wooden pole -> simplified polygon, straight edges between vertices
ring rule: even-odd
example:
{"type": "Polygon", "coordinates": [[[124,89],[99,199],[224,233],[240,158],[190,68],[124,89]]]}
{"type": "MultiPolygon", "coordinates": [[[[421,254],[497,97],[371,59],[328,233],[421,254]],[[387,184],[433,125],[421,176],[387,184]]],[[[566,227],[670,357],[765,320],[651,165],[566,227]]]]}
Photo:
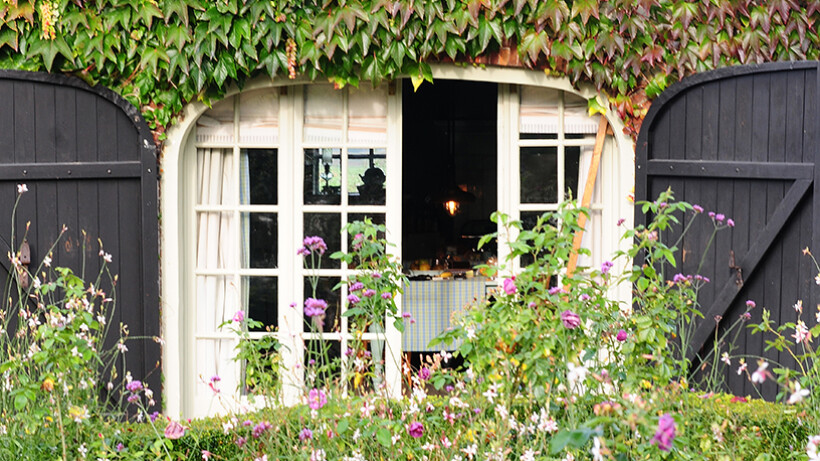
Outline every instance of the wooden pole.
{"type": "MultiPolygon", "coordinates": [[[[590,206],[598,171],[599,170],[600,160],[607,130],[607,119],[601,115],[591,162],[586,180],[582,201],[582,207],[587,208],[590,206]]],[[[587,216],[583,214],[579,215],[578,224],[581,228],[576,231],[573,242],[573,247],[567,267],[567,278],[571,277],[576,269],[578,253],[580,249],[585,227],[587,216]]]]}

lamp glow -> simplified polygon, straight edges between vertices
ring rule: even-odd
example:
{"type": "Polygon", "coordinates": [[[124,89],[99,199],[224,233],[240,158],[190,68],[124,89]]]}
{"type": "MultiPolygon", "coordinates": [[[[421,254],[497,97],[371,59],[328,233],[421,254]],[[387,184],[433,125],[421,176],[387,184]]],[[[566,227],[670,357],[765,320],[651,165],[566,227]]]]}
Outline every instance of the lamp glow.
{"type": "Polygon", "coordinates": [[[444,206],[448,213],[452,216],[454,216],[459,210],[459,204],[457,201],[453,200],[449,200],[444,202],[444,206]]]}

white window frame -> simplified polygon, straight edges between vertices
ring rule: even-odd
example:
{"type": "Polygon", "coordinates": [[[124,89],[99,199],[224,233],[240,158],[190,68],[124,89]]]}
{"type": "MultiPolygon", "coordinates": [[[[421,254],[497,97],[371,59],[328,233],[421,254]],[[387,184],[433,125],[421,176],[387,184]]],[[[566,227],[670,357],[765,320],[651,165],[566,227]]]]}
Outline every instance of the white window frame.
{"type": "MultiPolygon", "coordinates": [[[[190,168],[191,159],[196,159],[195,132],[196,119],[209,109],[204,103],[196,102],[186,106],[179,122],[168,130],[161,161],[161,309],[165,344],[163,351],[164,400],[167,414],[189,417],[208,412],[193,397],[197,379],[191,372],[191,338],[195,337],[190,318],[196,307],[191,303],[190,290],[194,264],[185,248],[190,236],[197,234],[192,205],[196,198],[193,186],[196,182],[195,168],[190,168]]],[[[595,97],[594,88],[574,89],[567,78],[548,77],[542,71],[507,68],[483,68],[442,64],[432,66],[434,79],[444,79],[491,82],[499,83],[498,112],[498,209],[516,218],[522,209],[519,202],[518,159],[517,102],[509,90],[508,85],[530,85],[547,87],[574,93],[586,98],[595,97]]],[[[621,246],[614,223],[621,217],[632,223],[633,205],[629,198],[634,186],[634,145],[631,138],[623,134],[623,124],[611,110],[606,116],[613,129],[616,143],[615,155],[602,157],[600,171],[603,188],[602,221],[612,232],[607,231],[602,246],[604,254],[610,254],[621,246]]],[[[388,175],[395,179],[388,188],[385,209],[399,211],[386,216],[388,238],[397,243],[396,252],[401,255],[401,85],[396,90],[388,106],[388,175]]],[[[299,223],[292,226],[279,226],[279,240],[287,239],[291,242],[301,241],[301,216],[292,203],[283,199],[292,195],[302,196],[302,188],[279,181],[279,213],[299,215],[299,223]]],[[[260,78],[246,84],[243,91],[265,88],[309,84],[304,78],[291,81],[260,78]]],[[[280,136],[279,153],[288,162],[302,162],[303,153],[295,148],[291,136],[280,136]]],[[[301,274],[279,271],[280,285],[302,286],[301,274]]],[[[387,377],[393,396],[399,395],[401,378],[399,371],[387,368],[387,377]]],[[[292,267],[297,257],[289,254],[280,245],[279,267],[292,267]]],[[[398,353],[401,344],[400,334],[388,325],[387,340],[398,344],[393,353],[398,353]]],[[[280,118],[280,130],[294,132],[295,128],[284,118],[280,118]]],[[[614,295],[623,302],[629,302],[629,292],[627,287],[614,295]]],[[[291,324],[301,325],[301,308],[298,319],[287,317],[291,324]]],[[[293,107],[286,108],[284,98],[279,103],[283,111],[293,111],[293,107]]],[[[238,94],[239,88],[232,88],[226,97],[238,94]]]]}

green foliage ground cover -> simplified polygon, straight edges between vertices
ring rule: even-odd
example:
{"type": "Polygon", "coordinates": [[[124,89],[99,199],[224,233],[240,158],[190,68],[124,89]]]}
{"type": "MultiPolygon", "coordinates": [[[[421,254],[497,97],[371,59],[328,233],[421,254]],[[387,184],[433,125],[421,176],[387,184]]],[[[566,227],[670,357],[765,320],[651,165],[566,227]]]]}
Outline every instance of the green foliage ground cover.
{"type": "Polygon", "coordinates": [[[158,133],[164,130],[187,102],[218,97],[231,85],[259,75],[281,78],[303,76],[328,79],[340,85],[410,76],[417,82],[431,79],[430,63],[442,61],[473,62],[506,46],[516,49],[523,65],[570,78],[574,83],[591,83],[607,94],[634,135],[651,99],[669,84],[691,74],[723,66],[774,61],[816,59],[820,56],[820,37],[815,26],[820,16],[817,2],[742,0],[729,1],[635,0],[323,0],[1,0],[0,5],[0,68],[61,72],[112,88],[137,106],[158,133]]]}

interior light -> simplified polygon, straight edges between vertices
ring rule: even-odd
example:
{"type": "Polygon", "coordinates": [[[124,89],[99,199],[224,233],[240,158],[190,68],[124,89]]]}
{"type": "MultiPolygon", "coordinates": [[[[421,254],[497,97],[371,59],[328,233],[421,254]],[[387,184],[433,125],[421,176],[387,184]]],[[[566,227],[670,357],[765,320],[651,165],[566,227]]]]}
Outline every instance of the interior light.
{"type": "Polygon", "coordinates": [[[457,201],[453,200],[448,200],[444,202],[444,206],[448,213],[452,216],[454,216],[459,210],[460,205],[457,201]]]}

